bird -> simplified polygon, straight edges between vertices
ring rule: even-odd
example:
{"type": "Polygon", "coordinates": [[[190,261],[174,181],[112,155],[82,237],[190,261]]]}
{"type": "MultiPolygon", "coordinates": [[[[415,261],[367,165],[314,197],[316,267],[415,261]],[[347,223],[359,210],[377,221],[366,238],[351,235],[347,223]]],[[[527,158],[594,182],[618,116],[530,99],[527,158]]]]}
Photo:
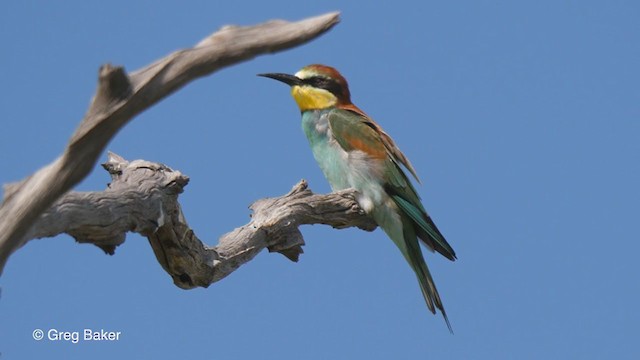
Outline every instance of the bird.
{"type": "Polygon", "coordinates": [[[285,83],[290,86],[291,94],[298,106],[302,116],[302,127],[311,147],[314,157],[333,190],[337,191],[352,188],[357,191],[356,201],[396,245],[416,275],[424,299],[430,312],[436,315],[436,308],[440,311],[451,333],[453,331],[440,296],[422,253],[420,242],[432,252],[436,251],[451,261],[456,261],[456,254],[426,211],[414,186],[404,171],[403,167],[420,183],[414,167],[382,127],[353,103],[347,81],[335,68],[320,64],[313,64],[304,67],[293,75],[282,73],[266,73],[257,75],[285,83]]]}

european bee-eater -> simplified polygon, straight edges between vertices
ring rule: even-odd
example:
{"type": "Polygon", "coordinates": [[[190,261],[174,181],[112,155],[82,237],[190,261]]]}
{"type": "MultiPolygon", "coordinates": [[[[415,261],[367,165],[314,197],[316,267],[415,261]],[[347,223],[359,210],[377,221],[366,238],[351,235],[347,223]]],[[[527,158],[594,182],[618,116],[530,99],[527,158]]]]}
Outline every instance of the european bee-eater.
{"type": "Polygon", "coordinates": [[[434,282],[422,254],[419,239],[432,251],[436,251],[452,261],[456,259],[456,255],[422,205],[416,190],[402,169],[401,164],[419,181],[414,168],[392,139],[377,123],[351,102],[349,89],[346,79],[336,70],[329,66],[314,64],[305,67],[294,75],[273,73],[259,75],[280,81],[290,86],[292,95],[302,114],[302,127],[308,139],[315,158],[334,191],[350,188],[356,189],[359,194],[356,199],[362,209],[373,218],[397,246],[417,276],[423,296],[430,311],[435,314],[439,308],[450,330],[451,326],[434,282]]]}

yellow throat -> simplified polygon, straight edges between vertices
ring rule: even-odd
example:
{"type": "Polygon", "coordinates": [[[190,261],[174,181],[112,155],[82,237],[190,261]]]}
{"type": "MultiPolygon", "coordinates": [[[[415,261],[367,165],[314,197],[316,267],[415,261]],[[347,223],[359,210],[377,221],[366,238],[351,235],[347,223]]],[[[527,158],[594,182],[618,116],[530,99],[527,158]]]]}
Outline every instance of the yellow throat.
{"type": "Polygon", "coordinates": [[[316,88],[309,86],[296,86],[291,87],[291,93],[301,111],[322,109],[335,106],[337,102],[337,97],[327,90],[316,88]]]}

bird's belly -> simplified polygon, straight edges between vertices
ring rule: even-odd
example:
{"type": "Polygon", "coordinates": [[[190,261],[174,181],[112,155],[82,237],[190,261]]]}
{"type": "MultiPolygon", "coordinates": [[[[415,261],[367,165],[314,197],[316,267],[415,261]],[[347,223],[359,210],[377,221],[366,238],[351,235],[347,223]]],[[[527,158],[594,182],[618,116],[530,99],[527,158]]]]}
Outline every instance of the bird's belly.
{"type": "Polygon", "coordinates": [[[362,208],[368,213],[377,205],[381,204],[386,197],[381,183],[382,175],[382,166],[377,159],[372,158],[362,151],[345,151],[333,138],[327,125],[322,121],[322,117],[305,120],[303,116],[303,127],[311,146],[314,157],[334,191],[353,188],[359,191],[360,195],[357,200],[362,208]]]}

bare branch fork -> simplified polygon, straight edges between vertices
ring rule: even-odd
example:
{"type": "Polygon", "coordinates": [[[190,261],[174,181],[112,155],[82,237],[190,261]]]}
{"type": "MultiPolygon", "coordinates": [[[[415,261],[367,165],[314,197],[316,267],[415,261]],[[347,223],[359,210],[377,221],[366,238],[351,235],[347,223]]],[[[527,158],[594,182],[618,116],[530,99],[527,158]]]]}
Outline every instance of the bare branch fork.
{"type": "Polygon", "coordinates": [[[186,289],[205,287],[225,277],[265,249],[281,253],[291,260],[296,262],[302,252],[303,238],[298,226],[306,224],[326,224],[338,228],[355,226],[371,232],[376,226],[372,219],[365,215],[356,203],[354,189],[323,195],[312,194],[304,180],[295,185],[289,193],[279,197],[258,200],[249,207],[253,210],[252,221],[220,237],[218,245],[211,247],[200,241],[188,224],[178,202],[178,196],[189,181],[188,177],[162,164],[141,160],[129,162],[117,155],[109,152],[109,159],[103,166],[111,175],[112,182],[104,192],[70,192],[63,196],[39,218],[27,235],[28,239],[54,236],[61,233],[67,233],[82,243],[92,243],[112,255],[117,245],[124,243],[126,231],[135,232],[147,237],[158,261],[169,274],[177,286],[186,289]]]}
{"type": "Polygon", "coordinates": [[[138,114],[193,80],[212,73],[219,69],[254,57],[261,54],[276,52],[303,44],[326,32],[339,22],[339,13],[329,13],[296,22],[272,21],[249,27],[226,26],[198,43],[195,47],[175,52],[142,69],[127,74],[123,68],[104,64],[100,69],[97,91],[85,116],[60,157],[22,181],[5,187],[4,199],[0,206],[0,275],[11,254],[29,239],[27,235],[35,222],[56,200],[89,174],[106,145],[125,124],[138,114]]]}

